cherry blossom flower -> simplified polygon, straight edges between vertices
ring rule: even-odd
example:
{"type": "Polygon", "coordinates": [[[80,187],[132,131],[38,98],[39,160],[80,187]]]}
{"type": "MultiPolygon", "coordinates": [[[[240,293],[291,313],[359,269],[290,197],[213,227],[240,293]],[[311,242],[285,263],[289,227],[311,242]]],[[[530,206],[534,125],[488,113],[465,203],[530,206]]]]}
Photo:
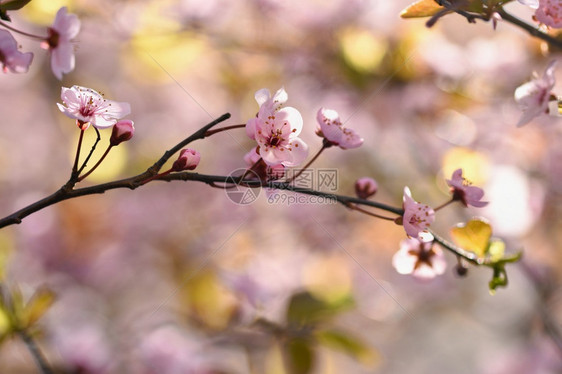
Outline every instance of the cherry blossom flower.
{"type": "Polygon", "coordinates": [[[548,113],[548,107],[552,89],[553,89],[555,82],[554,69],[555,71],[556,60],[553,60],[548,66],[541,78],[537,77],[530,81],[520,86],[516,89],[514,94],[515,100],[523,113],[517,125],[518,127],[526,124],[534,118],[543,114],[548,113]]]}
{"type": "Polygon", "coordinates": [[[194,170],[198,166],[201,157],[199,152],[195,150],[191,149],[182,149],[178,158],[174,163],[172,167],[172,171],[194,170]]]}
{"type": "Polygon", "coordinates": [[[61,96],[64,105],[57,103],[59,110],[69,117],[77,120],[79,127],[83,130],[87,129],[90,124],[97,128],[107,128],[113,126],[121,118],[130,113],[130,104],[123,102],[118,102],[104,99],[102,95],[96,91],[92,89],[75,85],[70,88],[62,87],[61,96]]]}
{"type": "Polygon", "coordinates": [[[250,177],[253,175],[257,175],[260,179],[264,181],[275,180],[282,178],[285,174],[285,168],[282,164],[272,165],[267,165],[261,158],[258,152],[258,147],[255,147],[243,157],[248,167],[255,173],[250,173],[246,176],[250,177]]]}
{"type": "Polygon", "coordinates": [[[398,273],[403,274],[410,274],[419,279],[431,279],[438,275],[443,274],[446,268],[446,263],[443,252],[440,248],[433,246],[433,242],[434,238],[432,234],[421,232],[417,238],[409,238],[401,241],[399,251],[395,253],[392,259],[392,264],[398,273]]]}
{"type": "Polygon", "coordinates": [[[56,15],[52,26],[48,28],[48,38],[40,45],[51,52],[51,68],[55,76],[61,81],[62,75],[71,72],[75,66],[75,60],[73,40],[79,32],[81,24],[77,16],[73,14],[67,14],[67,7],[61,7],[56,15]]]}
{"type": "Polygon", "coordinates": [[[33,55],[31,52],[23,53],[19,51],[17,43],[13,36],[7,30],[0,30],[0,63],[2,66],[3,73],[11,72],[16,73],[26,73],[33,59],[33,55]]]}
{"type": "Polygon", "coordinates": [[[458,169],[453,172],[452,180],[446,180],[447,184],[451,187],[451,191],[453,195],[453,200],[457,200],[462,202],[467,208],[469,204],[470,205],[476,207],[482,207],[487,206],[488,202],[481,201],[484,194],[483,189],[471,185],[471,182],[466,179],[462,177],[462,169],[458,169]]]}
{"type": "Polygon", "coordinates": [[[282,107],[288,98],[286,91],[281,87],[272,98],[268,89],[262,89],[256,92],[255,98],[260,106],[259,112],[256,117],[249,120],[246,125],[246,131],[249,137],[256,140],[259,146],[258,153],[267,165],[274,166],[280,164],[288,167],[297,165],[303,162],[308,154],[308,146],[298,136],[302,130],[303,120],[301,115],[295,108],[289,107],[282,107]]]}
{"type": "Polygon", "coordinates": [[[406,232],[409,237],[417,238],[420,232],[426,231],[427,229],[435,219],[435,213],[433,209],[427,205],[418,203],[411,196],[410,188],[404,187],[403,204],[404,213],[402,219],[402,223],[406,232]]]}
{"type": "Polygon", "coordinates": [[[355,191],[357,196],[362,199],[367,199],[372,196],[377,192],[378,188],[378,184],[374,179],[367,177],[363,177],[358,179],[355,183],[355,191]]]}
{"type": "Polygon", "coordinates": [[[110,139],[110,145],[115,146],[122,142],[130,140],[133,137],[135,129],[134,126],[134,122],[131,120],[120,120],[113,126],[112,133],[110,139]]]}
{"type": "Polygon", "coordinates": [[[336,145],[343,149],[357,148],[362,145],[364,140],[354,131],[343,126],[339,116],[335,110],[320,108],[317,114],[318,127],[317,128],[316,133],[327,141],[329,145],[336,145]]]}
{"type": "Polygon", "coordinates": [[[539,0],[539,5],[536,11],[535,16],[538,21],[543,24],[553,28],[562,28],[562,2],[559,0],[539,0]]]}

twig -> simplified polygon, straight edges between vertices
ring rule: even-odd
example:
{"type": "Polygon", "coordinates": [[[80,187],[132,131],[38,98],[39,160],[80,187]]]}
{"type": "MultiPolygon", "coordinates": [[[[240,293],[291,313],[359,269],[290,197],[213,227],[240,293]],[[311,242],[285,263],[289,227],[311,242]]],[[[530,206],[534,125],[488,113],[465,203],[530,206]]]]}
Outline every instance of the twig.
{"type": "Polygon", "coordinates": [[[502,18],[503,20],[508,22],[523,29],[533,36],[541,39],[559,48],[562,48],[562,40],[554,37],[548,34],[541,31],[536,27],[527,23],[505,11],[504,9],[500,7],[496,11],[502,18]]]}
{"type": "Polygon", "coordinates": [[[24,342],[34,359],[36,363],[42,374],[54,374],[54,371],[50,367],[47,361],[43,355],[41,351],[34,340],[27,332],[21,330],[17,332],[17,333],[24,342]]]}
{"type": "Polygon", "coordinates": [[[185,139],[169,150],[165,152],[163,156],[143,173],[132,177],[116,181],[78,189],[74,189],[74,184],[72,179],[66,184],[54,193],[1,219],[0,220],[0,228],[15,224],[21,223],[22,219],[42,209],[62,201],[81,196],[104,193],[105,191],[118,188],[125,188],[134,189],[142,185],[144,181],[158,174],[158,172],[168,159],[188,144],[196,140],[204,138],[207,130],[231,117],[230,114],[226,113],[208,124],[185,139]]]}

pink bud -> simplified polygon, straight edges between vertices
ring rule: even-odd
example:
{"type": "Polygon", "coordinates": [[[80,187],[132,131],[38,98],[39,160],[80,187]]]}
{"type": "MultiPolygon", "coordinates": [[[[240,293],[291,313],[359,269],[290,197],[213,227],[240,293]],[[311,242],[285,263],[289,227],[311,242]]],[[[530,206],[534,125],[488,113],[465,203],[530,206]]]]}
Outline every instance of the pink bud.
{"type": "Polygon", "coordinates": [[[374,179],[367,177],[363,177],[358,179],[355,183],[355,191],[357,196],[362,199],[366,199],[372,196],[377,192],[378,188],[378,184],[374,179]]]}
{"type": "Polygon", "coordinates": [[[200,161],[200,154],[198,151],[191,149],[182,149],[178,158],[174,163],[171,170],[176,171],[191,170],[195,169],[198,165],[200,161]]]}
{"type": "Polygon", "coordinates": [[[113,127],[110,142],[111,146],[116,146],[122,142],[130,140],[133,137],[135,129],[134,128],[134,122],[130,120],[119,120],[113,127]]]}

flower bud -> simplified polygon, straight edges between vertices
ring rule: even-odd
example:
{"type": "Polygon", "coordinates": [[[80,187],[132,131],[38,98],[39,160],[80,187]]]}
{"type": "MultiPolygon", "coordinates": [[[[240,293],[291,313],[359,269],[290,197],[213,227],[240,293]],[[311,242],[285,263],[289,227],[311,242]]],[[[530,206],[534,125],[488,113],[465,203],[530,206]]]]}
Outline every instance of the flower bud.
{"type": "Polygon", "coordinates": [[[122,142],[130,140],[134,134],[134,122],[130,120],[119,120],[113,127],[111,136],[110,141],[111,146],[116,146],[122,142]]]}
{"type": "Polygon", "coordinates": [[[375,195],[378,189],[378,184],[374,179],[367,177],[363,177],[358,179],[355,183],[355,191],[357,196],[362,199],[367,199],[372,196],[375,195]]]}
{"type": "Polygon", "coordinates": [[[185,170],[194,170],[198,165],[200,161],[200,154],[198,151],[191,149],[182,149],[178,158],[174,163],[172,167],[172,170],[177,172],[185,170]]]}

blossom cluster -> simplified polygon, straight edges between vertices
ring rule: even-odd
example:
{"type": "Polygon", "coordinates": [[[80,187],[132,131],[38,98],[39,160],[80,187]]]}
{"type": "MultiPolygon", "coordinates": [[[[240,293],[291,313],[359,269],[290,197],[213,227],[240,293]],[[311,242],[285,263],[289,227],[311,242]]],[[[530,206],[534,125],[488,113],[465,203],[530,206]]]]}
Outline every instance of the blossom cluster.
{"type": "MultiPolygon", "coordinates": [[[[51,68],[54,75],[61,81],[63,74],[67,74],[74,70],[75,66],[74,41],[80,30],[81,23],[77,16],[73,14],[69,14],[66,7],[63,7],[58,10],[53,23],[46,31],[48,35],[44,36],[33,35],[10,27],[10,30],[40,41],[41,47],[49,51],[50,55],[51,68]]],[[[26,73],[33,60],[33,53],[29,52],[20,52],[17,41],[9,31],[0,29],[0,63],[4,72],[21,73],[26,73]]]]}

